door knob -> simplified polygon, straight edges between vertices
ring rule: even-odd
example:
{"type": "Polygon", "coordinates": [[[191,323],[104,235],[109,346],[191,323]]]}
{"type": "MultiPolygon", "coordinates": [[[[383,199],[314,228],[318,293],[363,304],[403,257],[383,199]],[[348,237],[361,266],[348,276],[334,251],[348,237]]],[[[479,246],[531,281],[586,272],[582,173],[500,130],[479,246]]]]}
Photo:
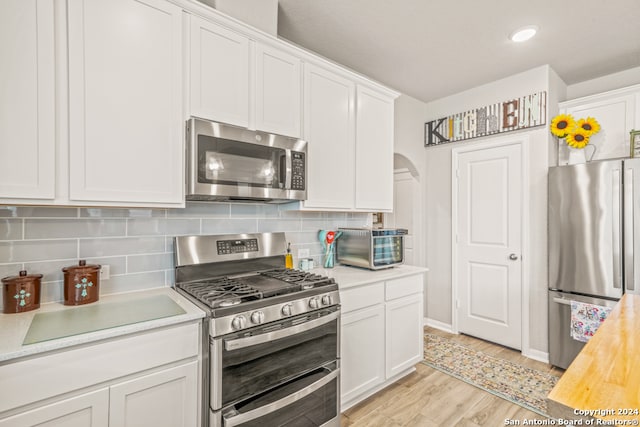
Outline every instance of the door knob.
{"type": "Polygon", "coordinates": [[[509,259],[513,261],[517,260],[518,258],[519,257],[515,254],[513,253],[509,255],[509,259]]]}

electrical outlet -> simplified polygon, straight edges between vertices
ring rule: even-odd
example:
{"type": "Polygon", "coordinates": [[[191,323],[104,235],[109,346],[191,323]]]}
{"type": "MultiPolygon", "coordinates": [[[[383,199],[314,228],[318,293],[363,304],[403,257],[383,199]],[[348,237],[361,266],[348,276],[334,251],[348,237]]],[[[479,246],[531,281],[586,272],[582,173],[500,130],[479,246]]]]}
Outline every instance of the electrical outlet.
{"type": "Polygon", "coordinates": [[[103,280],[108,280],[110,277],[110,266],[108,265],[102,265],[100,271],[100,279],[103,280]]]}
{"type": "Polygon", "coordinates": [[[310,254],[310,250],[308,248],[306,249],[298,249],[298,259],[308,258],[310,254]]]}

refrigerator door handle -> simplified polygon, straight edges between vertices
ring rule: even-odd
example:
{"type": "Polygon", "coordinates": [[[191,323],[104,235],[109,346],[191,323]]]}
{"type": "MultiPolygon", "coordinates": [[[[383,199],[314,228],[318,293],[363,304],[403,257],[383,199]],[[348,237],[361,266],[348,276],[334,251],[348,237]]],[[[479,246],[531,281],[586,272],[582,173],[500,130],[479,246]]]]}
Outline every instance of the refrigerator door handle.
{"type": "Polygon", "coordinates": [[[621,277],[622,273],[621,252],[621,226],[620,222],[621,216],[620,208],[621,202],[621,174],[619,169],[614,169],[612,179],[612,222],[613,266],[613,288],[622,288],[621,277]]]}
{"type": "Polygon", "coordinates": [[[554,296],[553,301],[554,302],[565,305],[571,305],[571,301],[563,298],[555,298],[554,296]]]}
{"type": "Polygon", "coordinates": [[[624,198],[623,202],[624,210],[624,231],[623,238],[624,243],[625,287],[626,290],[634,290],[634,237],[634,227],[635,223],[634,212],[634,201],[633,197],[634,185],[634,169],[629,167],[625,167],[624,184],[624,198]]]}

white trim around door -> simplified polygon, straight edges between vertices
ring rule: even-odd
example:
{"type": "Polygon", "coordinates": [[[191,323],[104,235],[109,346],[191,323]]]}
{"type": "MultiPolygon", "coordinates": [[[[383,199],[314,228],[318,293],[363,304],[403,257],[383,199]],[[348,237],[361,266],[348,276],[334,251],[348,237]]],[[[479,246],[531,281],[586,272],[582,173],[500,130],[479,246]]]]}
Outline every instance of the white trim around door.
{"type": "Polygon", "coordinates": [[[522,315],[521,324],[521,353],[526,356],[534,354],[530,348],[529,329],[530,321],[529,310],[530,290],[529,273],[530,269],[529,256],[530,250],[529,221],[529,191],[530,183],[528,161],[529,157],[530,136],[525,133],[516,133],[516,134],[491,138],[479,143],[461,146],[452,150],[451,178],[452,186],[452,217],[451,226],[452,268],[451,272],[452,282],[452,320],[451,329],[453,333],[459,333],[457,316],[458,286],[457,259],[456,230],[458,219],[458,190],[456,172],[460,154],[480,150],[512,145],[520,145],[522,184],[521,192],[522,196],[522,220],[521,225],[522,229],[521,278],[522,287],[521,300],[522,315]]]}

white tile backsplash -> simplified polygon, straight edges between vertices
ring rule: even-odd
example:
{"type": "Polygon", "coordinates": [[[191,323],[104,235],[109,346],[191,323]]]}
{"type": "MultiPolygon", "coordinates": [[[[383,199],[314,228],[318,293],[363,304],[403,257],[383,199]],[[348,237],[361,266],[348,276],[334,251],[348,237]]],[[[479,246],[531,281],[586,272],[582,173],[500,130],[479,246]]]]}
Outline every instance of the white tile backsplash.
{"type": "Polygon", "coordinates": [[[162,217],[166,217],[166,210],[162,209],[140,208],[79,208],[79,217],[100,218],[112,218],[116,217],[121,218],[141,218],[162,217]]]}
{"type": "Polygon", "coordinates": [[[23,233],[23,219],[0,219],[0,240],[15,240],[22,239],[23,233]]]}
{"type": "Polygon", "coordinates": [[[42,289],[42,302],[61,301],[63,297],[61,268],[77,264],[79,259],[86,259],[89,264],[110,265],[110,279],[101,281],[101,294],[117,293],[172,285],[174,280],[173,237],[177,235],[204,234],[228,234],[282,231],[286,233],[297,266],[297,249],[309,249],[310,255],[319,264],[322,248],[317,237],[319,229],[335,229],[346,226],[370,226],[370,215],[365,213],[323,212],[296,211],[298,203],[280,205],[189,202],[185,209],[22,207],[0,206],[0,277],[16,275],[26,267],[30,273],[44,274],[42,289]]]}
{"type": "Polygon", "coordinates": [[[122,219],[25,219],[25,239],[75,238],[90,237],[121,236],[126,233],[126,221],[122,219]]]}
{"type": "Polygon", "coordinates": [[[100,283],[100,294],[110,294],[135,291],[139,290],[163,287],[167,286],[166,279],[164,271],[155,271],[153,272],[136,273],[116,276],[112,276],[109,280],[102,280],[100,283]]]}
{"type": "Polygon", "coordinates": [[[202,234],[226,234],[249,233],[254,233],[258,231],[256,219],[239,219],[231,218],[233,219],[226,218],[228,219],[202,219],[202,234]]]}
{"type": "Polygon", "coordinates": [[[165,253],[161,254],[139,255],[131,255],[127,257],[127,273],[133,273],[163,270],[169,270],[174,268],[173,253],[165,253]]]}
{"type": "Polygon", "coordinates": [[[175,218],[171,219],[161,218],[152,218],[148,219],[131,219],[127,220],[127,236],[134,236],[159,235],[191,235],[200,234],[201,224],[201,219],[189,219],[175,218]]]}
{"type": "Polygon", "coordinates": [[[69,217],[73,218],[78,217],[78,208],[50,207],[22,207],[0,206],[0,217],[41,218],[46,218],[69,217]]]}
{"type": "Polygon", "coordinates": [[[165,242],[164,235],[160,237],[130,237],[108,238],[84,239],[80,239],[79,244],[79,256],[82,258],[99,257],[134,254],[144,254],[165,252],[165,242]]]}
{"type": "Polygon", "coordinates": [[[0,242],[0,263],[14,263],[18,262],[22,263],[32,261],[41,261],[59,259],[68,259],[77,257],[78,251],[78,241],[73,239],[61,240],[40,240],[18,241],[20,240],[0,242]]]}

